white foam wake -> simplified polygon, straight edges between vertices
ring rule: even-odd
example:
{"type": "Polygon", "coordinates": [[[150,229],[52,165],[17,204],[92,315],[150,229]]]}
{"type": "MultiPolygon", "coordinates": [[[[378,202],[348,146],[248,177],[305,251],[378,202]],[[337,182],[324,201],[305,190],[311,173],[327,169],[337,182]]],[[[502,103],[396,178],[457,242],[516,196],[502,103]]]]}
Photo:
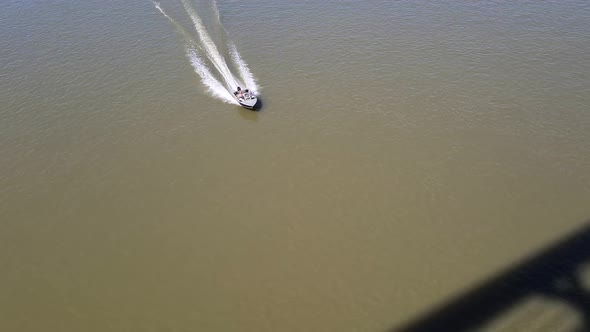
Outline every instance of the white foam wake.
{"type": "MultiPolygon", "coordinates": [[[[247,87],[257,95],[259,89],[255,79],[247,64],[242,58],[238,51],[236,46],[233,42],[229,41],[228,44],[230,54],[234,63],[238,69],[240,77],[247,87]]],[[[220,13],[217,5],[216,0],[212,0],[212,4],[218,24],[221,28],[227,37],[227,33],[223,27],[221,20],[220,13]]]]}
{"type": "Polygon", "coordinates": [[[155,7],[172,23],[176,26],[177,31],[181,33],[185,40],[185,50],[186,55],[194,69],[194,70],[200,77],[202,83],[206,86],[209,93],[213,96],[225,102],[233,104],[237,104],[236,100],[231,95],[228,91],[212,74],[208,67],[206,66],[197,52],[197,46],[186,31],[161,8],[159,3],[154,2],[155,7]]]}
{"type": "Polygon", "coordinates": [[[230,42],[229,48],[232,59],[236,65],[239,71],[241,78],[247,87],[256,94],[258,94],[258,87],[254,78],[247,64],[243,60],[240,55],[235,45],[230,42]]]}
{"type": "Polygon", "coordinates": [[[216,18],[219,25],[221,26],[221,22],[220,13],[217,5],[216,0],[212,0],[212,6],[215,13],[216,18]]]}
{"type": "Polygon", "coordinates": [[[230,90],[233,91],[238,87],[238,83],[234,78],[225,61],[218,50],[216,45],[211,39],[197,13],[187,0],[182,0],[184,8],[191,18],[194,26],[198,34],[208,58],[213,64],[222,76],[230,90]]]}
{"type": "Polygon", "coordinates": [[[237,101],[233,98],[226,88],[213,76],[207,67],[203,62],[197,53],[194,47],[187,46],[186,47],[186,53],[195,71],[201,78],[202,83],[208,88],[209,93],[225,102],[238,105],[237,101]]]}

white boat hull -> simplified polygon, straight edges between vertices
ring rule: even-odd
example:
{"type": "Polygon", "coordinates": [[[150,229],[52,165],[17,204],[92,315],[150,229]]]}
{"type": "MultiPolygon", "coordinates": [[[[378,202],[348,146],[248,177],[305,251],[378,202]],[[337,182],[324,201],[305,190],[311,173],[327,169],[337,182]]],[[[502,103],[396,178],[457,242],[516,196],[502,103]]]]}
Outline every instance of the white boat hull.
{"type": "Polygon", "coordinates": [[[250,99],[244,100],[238,100],[238,103],[242,106],[249,109],[253,109],[257,102],[257,97],[255,97],[250,99]]]}
{"type": "Polygon", "coordinates": [[[241,91],[243,92],[237,91],[234,92],[233,95],[237,102],[242,106],[249,109],[254,109],[254,108],[258,101],[257,97],[250,91],[246,89],[241,91]]]}

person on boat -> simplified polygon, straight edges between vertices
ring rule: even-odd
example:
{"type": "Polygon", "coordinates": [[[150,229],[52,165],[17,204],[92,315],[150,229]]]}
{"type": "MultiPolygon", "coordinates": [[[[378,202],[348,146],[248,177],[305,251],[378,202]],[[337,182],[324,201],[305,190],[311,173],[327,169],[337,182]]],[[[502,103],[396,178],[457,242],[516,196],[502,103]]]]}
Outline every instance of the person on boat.
{"type": "Polygon", "coordinates": [[[237,97],[240,98],[244,98],[244,96],[243,92],[239,86],[237,88],[237,97]]]}

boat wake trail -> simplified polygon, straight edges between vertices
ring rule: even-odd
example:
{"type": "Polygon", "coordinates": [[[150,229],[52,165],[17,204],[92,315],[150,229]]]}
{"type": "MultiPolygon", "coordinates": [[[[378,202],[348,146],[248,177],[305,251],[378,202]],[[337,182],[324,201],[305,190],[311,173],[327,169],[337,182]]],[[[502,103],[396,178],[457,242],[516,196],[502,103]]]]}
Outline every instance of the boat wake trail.
{"type": "Polygon", "coordinates": [[[225,102],[233,104],[238,104],[225,87],[214,77],[197,52],[198,47],[181,25],[169,16],[161,7],[159,3],[154,2],[155,7],[174,25],[177,30],[183,37],[185,41],[185,53],[195,71],[200,77],[202,83],[206,86],[209,93],[213,96],[225,102]]]}
{"type": "MultiPolygon", "coordinates": [[[[258,86],[255,79],[248,66],[242,58],[239,53],[236,46],[233,42],[229,41],[228,44],[230,54],[234,63],[237,67],[241,78],[244,83],[256,94],[258,94],[258,86]]],[[[217,23],[221,28],[226,36],[228,36],[221,22],[220,13],[217,6],[216,0],[212,0],[212,5],[215,12],[217,23]]]]}
{"type": "MultiPolygon", "coordinates": [[[[173,19],[162,9],[159,3],[153,2],[155,7],[174,25],[176,29],[183,38],[185,43],[185,53],[191,64],[210,94],[215,97],[227,103],[238,104],[231,94],[238,86],[247,87],[255,93],[259,91],[253,76],[248,67],[241,57],[236,47],[233,43],[229,42],[227,46],[229,50],[229,55],[233,62],[234,68],[239,72],[239,78],[233,75],[224,57],[206,29],[204,24],[189,0],[181,0],[183,6],[186,12],[189,16],[198,35],[198,43],[183,27],[183,26],[173,19]],[[214,70],[213,72],[207,64],[207,61],[214,70]]],[[[217,23],[225,35],[227,35],[221,24],[220,16],[215,0],[212,4],[216,15],[217,23]]]]}

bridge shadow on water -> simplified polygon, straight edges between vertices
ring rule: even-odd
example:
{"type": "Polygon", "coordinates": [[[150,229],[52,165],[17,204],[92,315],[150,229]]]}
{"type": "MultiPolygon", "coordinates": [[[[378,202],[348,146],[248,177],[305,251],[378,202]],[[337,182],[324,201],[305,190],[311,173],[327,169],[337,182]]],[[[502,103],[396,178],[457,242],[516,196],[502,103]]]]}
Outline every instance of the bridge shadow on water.
{"type": "Polygon", "coordinates": [[[535,296],[562,303],[576,312],[581,321],[575,331],[590,331],[590,293],[588,289],[584,288],[580,273],[585,264],[590,264],[590,223],[587,222],[583,228],[510,268],[494,276],[475,288],[471,289],[401,327],[392,328],[389,332],[455,331],[476,331],[504,315],[528,298],[535,296]]]}

